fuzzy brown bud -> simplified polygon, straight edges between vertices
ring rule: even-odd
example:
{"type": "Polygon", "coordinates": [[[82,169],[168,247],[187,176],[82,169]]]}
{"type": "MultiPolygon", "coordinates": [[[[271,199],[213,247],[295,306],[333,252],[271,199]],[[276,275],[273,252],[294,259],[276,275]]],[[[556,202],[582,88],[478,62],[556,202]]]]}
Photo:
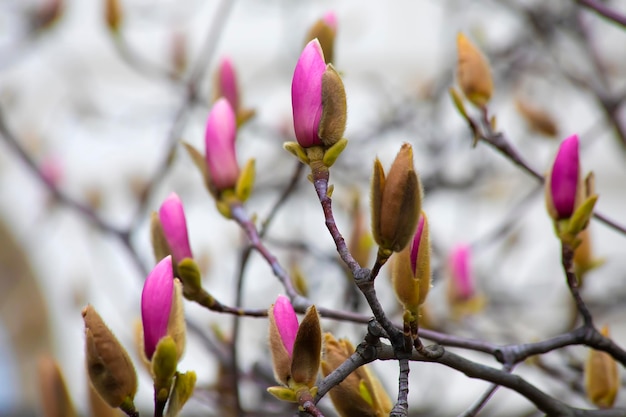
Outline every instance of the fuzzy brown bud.
{"type": "MultiPolygon", "coordinates": [[[[588,398],[597,406],[603,408],[612,408],[621,385],[617,363],[608,353],[591,349],[589,352],[585,366],[585,388],[588,398]]],[[[601,333],[608,338],[609,334],[608,326],[604,326],[601,333]]]]}
{"type": "Polygon", "coordinates": [[[347,102],[345,90],[341,78],[332,65],[328,64],[325,71],[322,76],[322,114],[318,129],[318,135],[322,143],[326,147],[330,147],[342,139],[345,130],[347,118],[347,102]]]}
{"type": "MultiPolygon", "coordinates": [[[[347,376],[341,383],[330,390],[331,399],[341,417],[379,417],[388,416],[392,406],[390,399],[377,378],[365,366],[361,366],[347,376]]],[[[321,365],[323,377],[327,376],[347,360],[355,351],[353,345],[346,339],[337,340],[329,333],[325,333],[324,338],[324,358],[321,365]]]]}
{"type": "MultiPolygon", "coordinates": [[[[334,62],[334,45],[336,34],[336,21],[334,26],[332,25],[327,16],[326,18],[322,18],[316,21],[310,29],[307,35],[305,43],[317,38],[322,48],[326,62],[327,63],[334,62]]],[[[335,19],[333,14],[332,18],[335,19]]]]}
{"type": "Polygon", "coordinates": [[[460,87],[467,99],[473,104],[477,106],[483,106],[487,104],[491,97],[493,90],[493,82],[490,67],[486,59],[477,47],[467,39],[464,34],[460,33],[457,36],[458,61],[457,72],[457,78],[460,87]]]}
{"type": "Polygon", "coordinates": [[[120,0],[105,0],[105,20],[109,29],[113,32],[118,32],[121,25],[122,19],[122,10],[120,0]]]}
{"type": "Polygon", "coordinates": [[[291,367],[291,375],[294,381],[311,387],[315,384],[316,378],[319,371],[321,357],[322,337],[319,317],[315,306],[311,306],[307,311],[298,329],[293,348],[293,355],[291,367]]]}
{"type": "Polygon", "coordinates": [[[537,107],[525,101],[517,99],[516,103],[516,107],[519,113],[524,119],[530,129],[534,132],[550,137],[556,137],[558,133],[558,127],[553,117],[544,110],[537,107]]]}
{"type": "Polygon", "coordinates": [[[406,247],[415,232],[421,207],[422,192],[421,185],[413,164],[413,152],[410,144],[404,142],[386,178],[380,160],[375,160],[373,177],[371,187],[372,221],[372,230],[374,238],[381,249],[398,252],[406,247]]]}
{"type": "Polygon", "coordinates": [[[92,306],[88,305],[82,312],[85,326],[86,346],[86,363],[88,374],[93,386],[103,399],[112,407],[119,407],[127,404],[132,401],[137,390],[137,376],[133,365],[128,354],[111,331],[105,324],[102,319],[92,306]]]}

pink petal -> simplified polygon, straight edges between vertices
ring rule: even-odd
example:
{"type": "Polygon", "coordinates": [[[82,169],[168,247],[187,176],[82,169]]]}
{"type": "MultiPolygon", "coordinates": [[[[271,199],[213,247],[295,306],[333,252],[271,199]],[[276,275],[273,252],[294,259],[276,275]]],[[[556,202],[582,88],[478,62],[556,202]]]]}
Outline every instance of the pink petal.
{"type": "Polygon", "coordinates": [[[151,359],[159,340],[167,334],[167,328],[171,309],[174,286],[174,280],[171,255],[159,262],[149,274],[144,284],[141,301],[142,320],[144,335],[144,350],[148,359],[151,359]]]}
{"type": "Polygon", "coordinates": [[[293,353],[293,348],[299,326],[296,314],[292,306],[290,300],[285,296],[279,295],[274,305],[273,312],[274,317],[277,328],[284,346],[291,357],[293,353]]]}
{"type": "Polygon", "coordinates": [[[207,167],[213,184],[219,191],[235,187],[239,174],[239,167],[237,163],[235,150],[236,128],[236,118],[233,109],[226,98],[222,97],[215,102],[209,114],[206,126],[205,138],[207,167]]]}
{"type": "Polygon", "coordinates": [[[424,226],[424,220],[425,222],[424,216],[420,215],[416,232],[413,239],[411,249],[410,258],[413,275],[415,277],[417,270],[417,261],[421,240],[423,230],[424,226]]]}
{"type": "Polygon", "coordinates": [[[184,208],[180,199],[176,193],[171,193],[162,204],[159,211],[159,217],[166,239],[171,250],[174,260],[178,262],[185,258],[191,258],[193,257],[189,243],[188,234],[185,215],[184,208]]]}
{"type": "Polygon", "coordinates": [[[563,141],[557,154],[552,170],[550,181],[550,186],[554,207],[560,219],[569,218],[573,214],[575,207],[580,166],[579,157],[579,140],[577,135],[573,135],[563,141]]]}
{"type": "Polygon", "coordinates": [[[326,69],[326,65],[321,47],[318,40],[314,39],[306,45],[297,63],[292,80],[292,103],[295,135],[299,144],[303,147],[322,145],[318,134],[319,125],[322,114],[322,76],[326,69]]]}

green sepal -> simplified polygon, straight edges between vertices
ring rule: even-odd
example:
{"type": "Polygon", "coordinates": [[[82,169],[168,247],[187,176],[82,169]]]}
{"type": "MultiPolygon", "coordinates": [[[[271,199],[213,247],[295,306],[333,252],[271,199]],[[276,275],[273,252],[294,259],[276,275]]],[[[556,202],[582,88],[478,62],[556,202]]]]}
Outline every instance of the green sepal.
{"type": "Polygon", "coordinates": [[[195,371],[189,371],[185,373],[177,375],[175,381],[165,417],[177,417],[185,404],[191,396],[194,390],[197,378],[195,371]]]}
{"type": "Polygon", "coordinates": [[[152,369],[154,377],[154,387],[156,399],[161,402],[165,402],[169,396],[170,390],[177,367],[178,355],[176,343],[171,336],[166,336],[158,342],[152,361],[152,369]]]}
{"type": "Polygon", "coordinates": [[[303,148],[296,142],[289,141],[291,142],[286,142],[283,144],[283,148],[295,156],[303,163],[307,165],[308,165],[310,161],[309,160],[303,148]]]}
{"type": "Polygon", "coordinates": [[[576,210],[570,219],[567,229],[567,233],[573,236],[577,235],[583,230],[587,227],[589,221],[593,214],[593,210],[598,198],[598,195],[592,195],[583,202],[576,210]]]}
{"type": "Polygon", "coordinates": [[[225,218],[229,219],[232,217],[231,213],[230,204],[224,200],[216,199],[216,207],[219,213],[223,215],[225,218]]]}
{"type": "Polygon", "coordinates": [[[193,300],[202,291],[201,273],[197,264],[192,258],[185,258],[179,262],[177,266],[178,276],[181,280],[183,284],[183,295],[188,299],[193,300]]]}
{"type": "Polygon", "coordinates": [[[297,402],[296,393],[291,389],[286,387],[278,386],[268,387],[266,391],[278,399],[282,401],[291,402],[297,402]]]}
{"type": "Polygon", "coordinates": [[[331,167],[335,162],[341,153],[345,148],[347,146],[348,142],[346,138],[342,138],[326,150],[323,157],[323,164],[327,167],[331,167]]]}
{"type": "Polygon", "coordinates": [[[457,90],[454,88],[452,86],[449,90],[450,95],[456,108],[461,115],[466,119],[468,119],[468,115],[461,96],[457,90]]]}
{"type": "Polygon", "coordinates": [[[235,189],[235,194],[239,201],[244,202],[249,198],[252,192],[254,184],[255,178],[255,159],[249,159],[240,174],[237,181],[235,189]]]}

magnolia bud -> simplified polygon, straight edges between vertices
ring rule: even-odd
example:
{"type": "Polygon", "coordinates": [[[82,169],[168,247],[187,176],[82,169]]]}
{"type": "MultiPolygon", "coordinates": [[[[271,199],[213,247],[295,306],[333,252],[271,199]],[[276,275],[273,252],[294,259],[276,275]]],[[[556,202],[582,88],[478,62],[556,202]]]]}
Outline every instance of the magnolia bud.
{"type": "MultiPolygon", "coordinates": [[[[367,366],[361,366],[351,373],[339,384],[331,389],[329,393],[332,401],[337,411],[341,417],[379,417],[388,416],[392,408],[392,403],[378,379],[368,370],[367,366]]],[[[325,333],[324,338],[324,357],[321,365],[323,377],[327,376],[347,360],[355,351],[353,345],[346,339],[337,340],[329,333],[325,333]]]]}
{"type": "Polygon", "coordinates": [[[318,40],[314,39],[307,44],[299,58],[295,68],[292,80],[292,105],[295,135],[298,142],[303,148],[323,145],[318,134],[323,111],[322,106],[322,79],[326,69],[323,51],[318,40]]]}
{"type": "Polygon", "coordinates": [[[570,218],[582,200],[583,192],[581,183],[579,153],[579,140],[577,135],[572,135],[563,141],[561,144],[553,165],[545,183],[547,209],[553,219],[558,220],[570,218]]]}
{"type": "Polygon", "coordinates": [[[316,21],[309,31],[306,38],[307,42],[317,38],[320,44],[326,59],[326,63],[334,62],[334,43],[337,31],[337,19],[334,12],[328,12],[320,19],[316,21]]]}
{"type": "Polygon", "coordinates": [[[179,281],[174,279],[171,255],[159,262],[147,277],[143,287],[141,303],[143,331],[144,335],[144,351],[147,359],[151,360],[159,341],[167,336],[171,336],[176,345],[177,351],[177,360],[181,357],[184,351],[185,341],[185,334],[184,313],[182,307],[182,286],[179,281]]]}
{"type": "Polygon", "coordinates": [[[216,101],[211,110],[208,117],[205,134],[206,156],[205,156],[209,181],[213,189],[218,193],[227,189],[235,189],[240,172],[237,160],[235,147],[236,133],[236,117],[233,109],[226,98],[221,98],[216,101]]]}
{"type": "Polygon", "coordinates": [[[126,351],[121,345],[113,334],[104,323],[101,318],[92,306],[88,305],[82,312],[85,326],[86,346],[86,363],[89,376],[93,386],[103,399],[112,407],[119,407],[125,410],[134,410],[132,402],[137,389],[137,379],[134,367],[126,351]]]}
{"type": "Polygon", "coordinates": [[[235,112],[237,112],[239,108],[239,87],[238,89],[236,74],[232,62],[229,57],[225,57],[221,60],[215,79],[214,96],[216,100],[222,97],[226,98],[235,112]]]}
{"type": "Polygon", "coordinates": [[[120,0],[105,0],[105,20],[109,29],[113,32],[118,32],[121,25],[122,19],[122,10],[120,0]]]}
{"type": "Polygon", "coordinates": [[[403,250],[396,255],[393,265],[392,274],[393,285],[396,296],[406,309],[412,312],[414,316],[417,316],[419,307],[425,300],[430,288],[431,279],[430,262],[430,245],[428,223],[427,218],[422,211],[418,224],[417,230],[411,243],[403,250]]]}
{"type": "MultiPolygon", "coordinates": [[[[613,405],[621,384],[617,362],[608,353],[591,349],[588,355],[584,370],[585,374],[585,388],[588,398],[597,406],[603,408],[611,408],[613,405]]],[[[604,326],[600,332],[608,338],[609,334],[608,326],[604,326]]]]}
{"type": "Polygon", "coordinates": [[[555,137],[558,132],[558,127],[552,116],[545,111],[534,106],[522,100],[516,100],[516,106],[517,110],[524,119],[532,131],[551,137],[555,137]]]}
{"type": "Polygon", "coordinates": [[[491,97],[493,90],[493,84],[490,67],[487,61],[480,51],[460,32],[457,36],[458,60],[457,77],[460,87],[467,99],[473,104],[477,106],[483,106],[487,104],[491,97]]]}
{"type": "Polygon", "coordinates": [[[401,148],[386,178],[380,160],[375,160],[373,177],[371,187],[372,221],[372,230],[374,238],[381,249],[398,252],[405,248],[414,235],[421,207],[422,190],[420,182],[413,165],[413,155],[411,145],[405,142],[401,148]]]}
{"type": "Polygon", "coordinates": [[[159,217],[163,232],[176,264],[186,258],[193,258],[189,242],[184,208],[180,199],[176,193],[171,193],[162,204],[159,210],[159,217]]]}
{"type": "Polygon", "coordinates": [[[282,295],[277,298],[275,303],[270,307],[268,315],[270,328],[269,327],[270,334],[269,338],[274,368],[274,372],[276,380],[286,385],[291,372],[291,360],[293,352],[293,348],[299,326],[296,314],[288,298],[282,295]]]}

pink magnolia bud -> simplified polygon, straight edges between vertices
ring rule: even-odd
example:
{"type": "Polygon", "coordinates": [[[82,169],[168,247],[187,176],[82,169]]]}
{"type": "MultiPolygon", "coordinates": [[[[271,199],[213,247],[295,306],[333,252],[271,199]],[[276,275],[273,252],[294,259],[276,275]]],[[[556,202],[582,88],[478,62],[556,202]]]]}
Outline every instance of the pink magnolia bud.
{"type": "Polygon", "coordinates": [[[239,108],[239,92],[237,84],[236,74],[230,58],[224,57],[221,62],[218,70],[216,88],[219,96],[226,98],[232,107],[236,112],[239,108]]]}
{"type": "Polygon", "coordinates": [[[338,27],[336,14],[332,11],[328,11],[322,18],[323,21],[335,32],[337,31],[337,27],[338,27]]]}
{"type": "Polygon", "coordinates": [[[206,150],[206,161],[209,175],[212,186],[218,191],[236,187],[235,186],[240,173],[235,151],[236,127],[236,118],[232,107],[226,98],[220,98],[214,104],[209,114],[206,126],[205,140],[206,150]]]}
{"type": "Polygon", "coordinates": [[[579,140],[577,135],[572,135],[562,142],[553,165],[549,181],[549,188],[550,196],[557,220],[570,218],[575,210],[578,191],[578,187],[580,174],[579,147],[579,140]]]}
{"type": "Polygon", "coordinates": [[[470,268],[470,258],[471,254],[469,245],[459,244],[453,250],[450,256],[451,282],[451,296],[454,300],[461,301],[470,299],[475,293],[473,278],[470,268]]]}
{"type": "Polygon", "coordinates": [[[168,325],[171,310],[174,291],[174,280],[171,256],[167,256],[157,264],[147,277],[143,287],[141,303],[142,319],[144,334],[144,350],[147,358],[151,360],[159,340],[167,335],[168,325]]]}
{"type": "Polygon", "coordinates": [[[173,257],[176,262],[179,262],[186,258],[193,258],[189,242],[184,209],[181,201],[176,193],[171,193],[162,204],[159,211],[159,218],[164,234],[173,257]]]}
{"type": "Polygon", "coordinates": [[[54,156],[46,156],[41,162],[39,166],[40,175],[46,182],[49,186],[54,187],[58,187],[63,178],[64,174],[63,166],[61,160],[54,156]]]}
{"type": "Polygon", "coordinates": [[[293,349],[299,326],[296,314],[292,306],[290,300],[285,296],[279,295],[275,303],[272,312],[280,338],[289,356],[293,356],[293,349]]]}
{"type": "Polygon", "coordinates": [[[320,122],[322,115],[322,77],[326,69],[326,65],[322,49],[318,40],[314,39],[306,45],[297,63],[292,80],[292,104],[295,134],[298,142],[303,148],[322,145],[321,139],[318,134],[320,122]]]}

